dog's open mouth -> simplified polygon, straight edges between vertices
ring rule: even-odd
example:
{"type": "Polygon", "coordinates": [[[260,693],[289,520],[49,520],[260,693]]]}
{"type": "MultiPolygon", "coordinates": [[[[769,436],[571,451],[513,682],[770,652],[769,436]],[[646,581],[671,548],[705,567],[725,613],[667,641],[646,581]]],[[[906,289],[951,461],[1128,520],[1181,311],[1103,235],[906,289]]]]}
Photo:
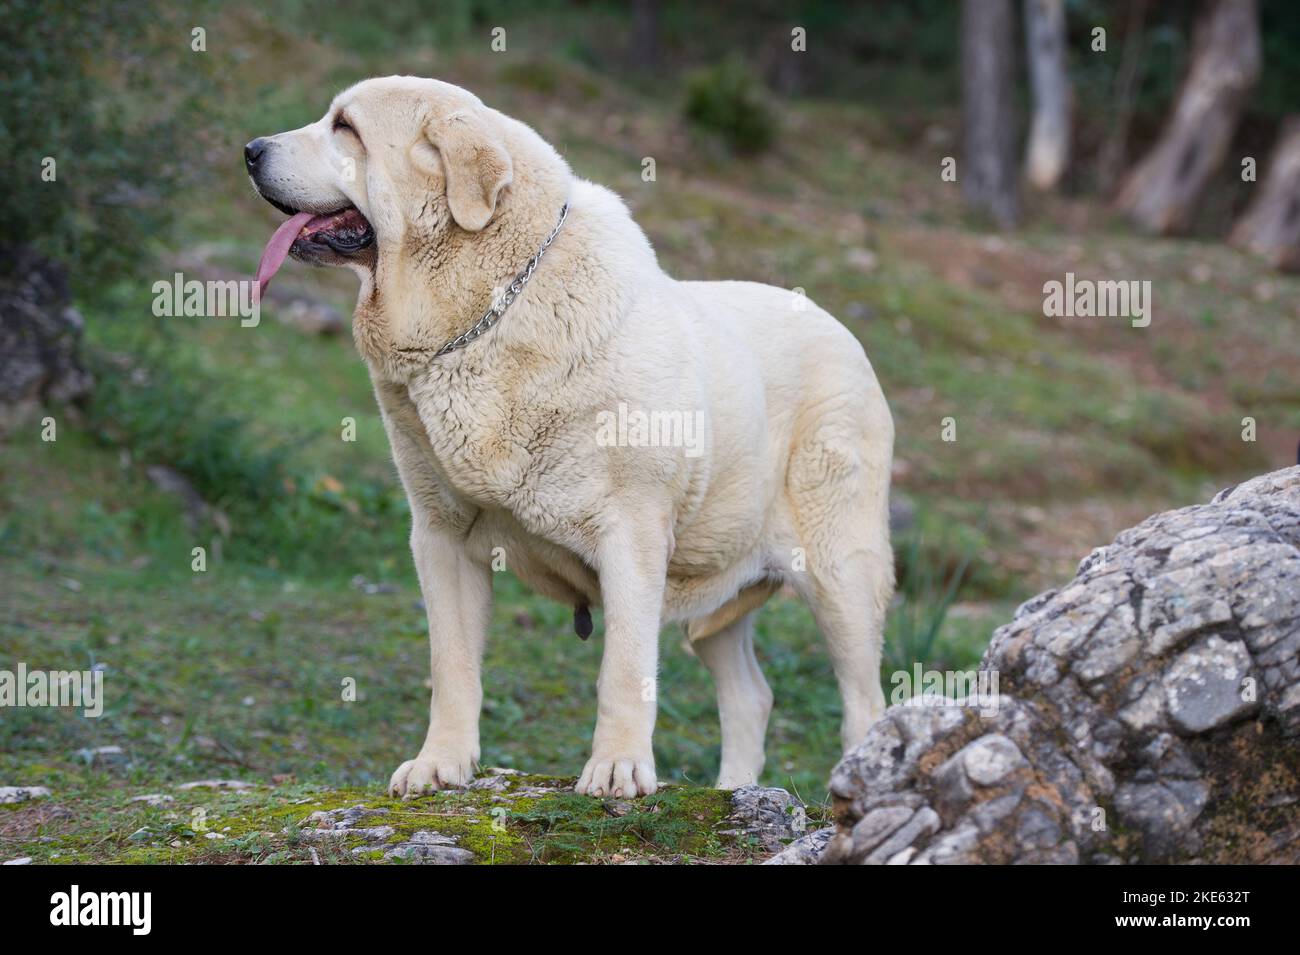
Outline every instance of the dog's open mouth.
{"type": "Polygon", "coordinates": [[[271,279],[291,252],[301,258],[310,260],[317,259],[327,250],[345,258],[358,254],[373,244],[375,236],[373,228],[365,217],[355,207],[349,206],[326,215],[318,215],[308,212],[294,212],[277,202],[276,207],[291,214],[290,218],[277,229],[264,249],[257,271],[257,281],[263,294],[271,279]]]}

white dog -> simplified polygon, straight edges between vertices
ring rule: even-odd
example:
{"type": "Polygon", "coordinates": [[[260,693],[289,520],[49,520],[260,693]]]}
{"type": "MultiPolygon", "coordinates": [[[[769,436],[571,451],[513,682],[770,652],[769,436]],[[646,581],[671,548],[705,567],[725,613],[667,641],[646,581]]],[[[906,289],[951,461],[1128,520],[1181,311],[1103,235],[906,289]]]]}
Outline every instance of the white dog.
{"type": "Polygon", "coordinates": [[[588,627],[587,606],[603,606],[605,631],[592,752],[575,789],[594,796],[653,794],[658,634],[664,622],[679,621],[716,682],[722,734],[720,789],[757,781],[772,698],[754,655],[753,613],[784,582],[808,602],[827,641],[843,702],[842,744],[855,745],[885,709],[879,674],[883,624],[894,581],[887,512],[894,426],[884,396],[859,342],[832,317],[796,293],[750,282],[679,282],[663,273],[646,238],[616,194],[575,175],[538,133],[452,84],[395,76],[365,81],[341,94],[317,123],[247,144],[245,160],[257,191],[291,217],[271,240],[258,273],[264,285],[285,257],[353,268],[362,282],[354,319],[355,342],[368,367],[413,517],[411,545],[429,617],[432,687],[429,730],[419,753],[393,773],[389,790],[404,797],[471,781],[479,759],[480,665],[489,623],[494,553],[537,592],[575,607],[579,630],[588,627]]]}

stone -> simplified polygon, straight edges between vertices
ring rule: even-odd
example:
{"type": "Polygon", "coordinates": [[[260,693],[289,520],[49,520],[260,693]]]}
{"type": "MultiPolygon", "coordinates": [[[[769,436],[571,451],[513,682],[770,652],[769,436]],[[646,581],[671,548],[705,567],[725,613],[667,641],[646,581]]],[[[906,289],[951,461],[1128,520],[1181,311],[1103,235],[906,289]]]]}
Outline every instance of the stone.
{"type": "Polygon", "coordinates": [[[738,788],[732,793],[732,808],[724,822],[727,828],[722,830],[723,834],[756,840],[768,851],[776,852],[806,833],[806,813],[802,802],[783,789],[751,785],[738,788]]]}
{"type": "Polygon", "coordinates": [[[383,859],[390,862],[397,860],[410,864],[433,865],[452,865],[471,864],[475,862],[475,855],[467,849],[456,846],[456,838],[431,830],[420,830],[413,833],[410,838],[384,852],[383,859]]]}
{"type": "Polygon", "coordinates": [[[1020,751],[1012,741],[998,734],[989,734],[970,744],[959,753],[967,776],[979,786],[991,786],[1001,781],[1009,774],[1027,763],[1020,751]]]}
{"type": "Polygon", "coordinates": [[[852,832],[852,840],[854,852],[865,856],[915,815],[912,809],[900,806],[876,809],[869,813],[856,823],[852,832]]]}
{"type": "Polygon", "coordinates": [[[816,863],[828,843],[835,833],[834,827],[827,827],[806,834],[793,842],[775,855],[765,860],[762,865],[807,865],[816,863]]]}
{"type": "Polygon", "coordinates": [[[12,804],[24,802],[34,799],[44,798],[50,796],[50,791],[47,787],[39,786],[24,787],[0,786],[0,804],[12,804]]]}
{"type": "Polygon", "coordinates": [[[349,807],[311,812],[303,821],[300,836],[314,841],[354,839],[378,845],[353,846],[351,854],[358,857],[381,857],[383,861],[427,865],[447,865],[470,864],[475,861],[474,853],[456,845],[456,838],[431,830],[419,830],[394,845],[391,841],[397,832],[391,825],[361,825],[382,818],[390,812],[384,808],[371,808],[359,804],[349,807]]]}
{"type": "Polygon", "coordinates": [[[90,397],[94,387],[94,379],[85,369],[82,354],[83,319],[71,304],[71,294],[66,269],[28,247],[4,245],[0,249],[0,325],[0,437],[10,433],[36,415],[38,409],[77,405],[90,397]]]}
{"type": "Polygon", "coordinates": [[[396,831],[392,826],[380,826],[376,827],[304,829],[300,833],[303,838],[319,840],[358,838],[373,842],[383,842],[395,835],[396,831]]]}
{"type": "Polygon", "coordinates": [[[176,788],[183,791],[198,789],[243,790],[255,788],[255,784],[238,780],[226,779],[207,779],[203,780],[193,781],[178,785],[176,788]]]}
{"type": "MultiPolygon", "coordinates": [[[[1300,466],[1259,477],[1219,493],[1210,503],[1154,515],[1085,557],[1072,581],[1023,603],[1010,622],[996,630],[980,666],[999,677],[999,704],[989,713],[956,706],[892,707],[831,773],[834,831],[814,857],[821,864],[1076,863],[1300,863],[1296,794],[1300,787],[1300,466]]],[[[805,844],[781,861],[802,861],[814,852],[805,844]]]]}
{"type": "Polygon", "coordinates": [[[925,806],[915,812],[910,819],[892,833],[875,849],[861,861],[865,864],[883,864],[906,849],[911,848],[920,837],[927,836],[937,831],[941,826],[941,819],[931,807],[925,806]]]}
{"type": "Polygon", "coordinates": [[[311,812],[301,824],[303,826],[312,825],[317,829],[344,830],[354,829],[362,821],[374,816],[387,814],[389,810],[382,808],[370,808],[361,803],[351,807],[311,812]]]}
{"type": "Polygon", "coordinates": [[[83,748],[77,752],[76,756],[88,765],[104,767],[122,767],[128,764],[126,753],[120,746],[112,745],[93,748],[83,748]]]}
{"type": "Polygon", "coordinates": [[[1203,733],[1250,713],[1256,708],[1256,702],[1243,696],[1243,681],[1251,669],[1251,657],[1244,644],[1239,641],[1228,642],[1218,637],[1209,637],[1180,655],[1166,671],[1163,682],[1169,716],[1176,727],[1189,734],[1203,733]]]}
{"type": "Polygon", "coordinates": [[[405,843],[385,852],[383,858],[388,861],[400,860],[408,864],[429,865],[462,865],[473,864],[475,860],[474,854],[468,850],[454,846],[405,843]]]}
{"type": "Polygon", "coordinates": [[[132,797],[128,802],[132,803],[143,802],[152,807],[159,807],[174,802],[174,797],[169,795],[154,793],[132,797]]]}

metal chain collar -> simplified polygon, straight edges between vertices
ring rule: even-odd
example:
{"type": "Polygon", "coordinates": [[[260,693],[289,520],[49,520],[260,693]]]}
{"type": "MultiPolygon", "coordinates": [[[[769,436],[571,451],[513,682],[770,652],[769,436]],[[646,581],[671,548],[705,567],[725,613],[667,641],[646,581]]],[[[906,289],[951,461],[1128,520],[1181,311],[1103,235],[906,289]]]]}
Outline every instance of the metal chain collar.
{"type": "Polygon", "coordinates": [[[496,300],[470,329],[451,339],[437,350],[434,354],[436,358],[466,346],[478,338],[496,324],[507,308],[518,296],[531,278],[546,251],[558,234],[566,219],[569,208],[567,202],[562,208],[559,218],[554,228],[541,245],[538,250],[528,261],[525,267],[508,286],[500,298],[496,300]]]}

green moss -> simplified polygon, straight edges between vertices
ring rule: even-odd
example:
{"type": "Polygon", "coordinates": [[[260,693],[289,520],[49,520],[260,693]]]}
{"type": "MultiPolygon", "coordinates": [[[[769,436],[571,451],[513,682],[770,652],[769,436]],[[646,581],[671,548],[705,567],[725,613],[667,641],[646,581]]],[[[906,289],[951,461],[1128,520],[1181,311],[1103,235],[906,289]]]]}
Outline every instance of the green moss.
{"type": "Polygon", "coordinates": [[[436,831],[473,853],[479,864],[536,864],[751,859],[760,848],[734,838],[724,824],[730,809],[730,794],[718,790],[671,786],[641,800],[600,800],[572,792],[573,778],[509,774],[500,789],[451,790],[404,802],[365,788],[332,789],[302,785],[231,792],[203,790],[175,791],[175,802],[156,807],[128,801],[134,793],[120,788],[78,793],[62,804],[73,811],[79,823],[57,833],[35,830],[16,848],[41,862],[142,864],[181,863],[246,864],[383,863],[383,852],[423,831],[436,831]],[[322,839],[309,836],[311,814],[358,807],[377,811],[357,824],[361,827],[391,826],[394,834],[378,844],[357,836],[322,839]],[[142,828],[148,834],[132,838],[142,828]]]}

